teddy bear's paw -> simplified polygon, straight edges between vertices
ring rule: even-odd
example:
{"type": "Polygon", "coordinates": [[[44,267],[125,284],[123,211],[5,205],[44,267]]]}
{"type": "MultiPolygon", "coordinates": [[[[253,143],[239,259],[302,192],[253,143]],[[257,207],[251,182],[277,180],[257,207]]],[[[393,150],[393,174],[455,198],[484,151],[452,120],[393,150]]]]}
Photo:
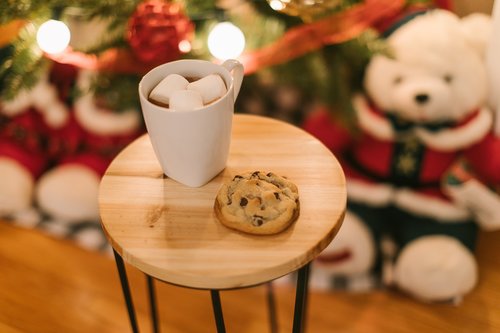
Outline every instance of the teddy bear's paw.
{"type": "Polygon", "coordinates": [[[374,263],[376,253],[374,241],[370,231],[358,216],[353,213],[348,211],[346,214],[344,221],[336,237],[318,257],[313,264],[314,269],[326,271],[333,274],[354,275],[364,273],[370,270],[374,263]]]}
{"type": "Polygon", "coordinates": [[[11,215],[29,209],[32,203],[32,197],[34,186],[34,178],[27,168],[26,168],[15,160],[5,157],[0,157],[0,215],[11,215]]]}
{"type": "Polygon", "coordinates": [[[500,230],[500,212],[497,207],[500,207],[500,195],[476,179],[470,179],[458,185],[450,185],[446,184],[444,189],[451,198],[460,205],[469,209],[474,215],[477,222],[483,230],[492,231],[500,230]]]}
{"type": "Polygon", "coordinates": [[[75,222],[88,220],[93,221],[98,221],[99,216],[97,199],[98,195],[99,177],[95,171],[83,165],[75,164],[63,164],[49,171],[42,176],[39,181],[36,190],[36,199],[38,204],[42,210],[53,217],[70,222],[75,222]]]}
{"type": "Polygon", "coordinates": [[[404,247],[397,260],[394,271],[395,284],[403,290],[424,301],[438,302],[458,299],[473,289],[477,281],[477,264],[471,252],[457,240],[448,236],[435,235],[418,238],[404,247]]]}

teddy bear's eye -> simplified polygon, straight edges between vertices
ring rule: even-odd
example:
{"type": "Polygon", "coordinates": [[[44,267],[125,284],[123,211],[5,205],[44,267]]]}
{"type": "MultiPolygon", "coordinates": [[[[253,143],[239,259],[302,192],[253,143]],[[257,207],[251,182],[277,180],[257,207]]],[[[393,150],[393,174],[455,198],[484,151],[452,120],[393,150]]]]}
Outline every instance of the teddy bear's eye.
{"type": "Polygon", "coordinates": [[[447,83],[451,83],[453,80],[453,76],[449,74],[445,74],[443,77],[443,80],[447,83]]]}
{"type": "Polygon", "coordinates": [[[401,76],[397,76],[393,79],[393,83],[396,85],[399,84],[403,81],[403,77],[401,76]]]}

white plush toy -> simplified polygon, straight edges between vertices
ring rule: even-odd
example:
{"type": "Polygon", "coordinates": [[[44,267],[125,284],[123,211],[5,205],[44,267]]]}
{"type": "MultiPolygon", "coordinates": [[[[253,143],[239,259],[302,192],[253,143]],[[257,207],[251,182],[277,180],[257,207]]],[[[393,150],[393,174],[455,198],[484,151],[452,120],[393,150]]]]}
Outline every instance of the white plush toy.
{"type": "Polygon", "coordinates": [[[319,269],[322,274],[355,276],[385,270],[385,280],[419,299],[427,301],[456,301],[473,289],[478,279],[478,268],[473,254],[478,225],[471,208],[453,200],[443,189],[442,183],[450,169],[460,160],[466,160],[484,182],[500,185],[500,140],[492,132],[493,116],[487,105],[488,83],[484,59],[485,43],[489,37],[490,22],[486,15],[477,15],[462,19],[444,9],[411,13],[385,32],[391,56],[375,55],[368,64],[364,78],[364,92],[353,99],[360,134],[354,135],[341,126],[326,112],[313,113],[305,122],[305,128],[325,143],[340,159],[347,177],[349,213],[337,237],[321,256],[328,258],[343,253],[343,260],[319,269]],[[391,251],[383,251],[382,240],[391,239],[391,251]],[[386,255],[393,255],[388,271],[386,255]]]}
{"type": "Polygon", "coordinates": [[[56,220],[69,223],[87,221],[98,221],[99,217],[97,202],[98,186],[102,175],[114,156],[127,144],[143,132],[140,113],[136,110],[124,110],[119,112],[98,106],[93,95],[88,92],[93,73],[66,66],[53,66],[51,76],[59,76],[65,82],[58,87],[47,78],[43,79],[31,90],[21,93],[14,101],[2,103],[0,110],[3,122],[0,128],[0,177],[2,185],[0,189],[0,215],[21,218],[34,207],[56,220]],[[74,90],[75,86],[81,92],[76,99],[68,103],[69,90],[74,90]]]}
{"type": "MultiPolygon", "coordinates": [[[[100,179],[112,158],[127,143],[137,136],[141,129],[140,113],[133,109],[120,111],[106,109],[97,105],[92,94],[88,93],[92,77],[95,73],[83,70],[78,73],[76,84],[79,90],[85,92],[74,101],[74,121],[77,125],[73,127],[73,131],[80,131],[81,135],[80,149],[67,156],[62,155],[56,166],[44,173],[37,184],[35,196],[37,202],[41,209],[52,216],[68,221],[98,221],[99,217],[97,197],[100,179]]],[[[60,139],[65,140],[64,135],[60,139]]]]}
{"type": "Polygon", "coordinates": [[[0,149],[0,177],[2,185],[0,189],[0,214],[4,215],[13,214],[27,210],[31,207],[36,178],[44,171],[48,164],[48,158],[42,148],[41,143],[49,130],[62,128],[67,123],[69,116],[69,111],[65,104],[60,100],[57,89],[49,81],[47,73],[32,89],[22,91],[14,100],[1,103],[0,114],[8,123],[2,126],[0,149]]]}

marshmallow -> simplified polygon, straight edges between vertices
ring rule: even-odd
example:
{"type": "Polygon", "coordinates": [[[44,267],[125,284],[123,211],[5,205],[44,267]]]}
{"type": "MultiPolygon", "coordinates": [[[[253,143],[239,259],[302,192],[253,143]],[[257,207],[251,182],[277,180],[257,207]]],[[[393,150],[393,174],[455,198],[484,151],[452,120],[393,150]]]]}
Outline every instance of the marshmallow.
{"type": "Polygon", "coordinates": [[[202,97],[203,101],[205,105],[210,103],[224,96],[227,91],[225,84],[223,80],[219,75],[215,74],[211,74],[196,81],[192,82],[187,85],[187,89],[196,91],[200,93],[202,97]]]}
{"type": "Polygon", "coordinates": [[[203,105],[202,96],[197,91],[191,90],[178,90],[171,93],[170,99],[170,109],[173,111],[186,111],[193,110],[204,106],[203,105]]]}
{"type": "Polygon", "coordinates": [[[165,104],[166,105],[170,104],[170,99],[173,92],[186,89],[189,83],[189,81],[182,76],[177,74],[170,74],[159,83],[151,92],[149,96],[150,99],[156,102],[165,104]]]}

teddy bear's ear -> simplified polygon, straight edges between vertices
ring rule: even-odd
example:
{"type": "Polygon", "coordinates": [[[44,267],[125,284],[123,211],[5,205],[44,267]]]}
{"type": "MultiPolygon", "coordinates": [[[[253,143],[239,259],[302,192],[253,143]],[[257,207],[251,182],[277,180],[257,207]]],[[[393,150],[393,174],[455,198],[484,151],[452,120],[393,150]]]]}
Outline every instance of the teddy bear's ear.
{"type": "Polygon", "coordinates": [[[473,13],[462,18],[461,23],[461,28],[466,39],[480,55],[482,59],[485,59],[486,54],[486,50],[490,39],[492,31],[492,21],[490,16],[485,14],[479,13],[473,13]]]}

